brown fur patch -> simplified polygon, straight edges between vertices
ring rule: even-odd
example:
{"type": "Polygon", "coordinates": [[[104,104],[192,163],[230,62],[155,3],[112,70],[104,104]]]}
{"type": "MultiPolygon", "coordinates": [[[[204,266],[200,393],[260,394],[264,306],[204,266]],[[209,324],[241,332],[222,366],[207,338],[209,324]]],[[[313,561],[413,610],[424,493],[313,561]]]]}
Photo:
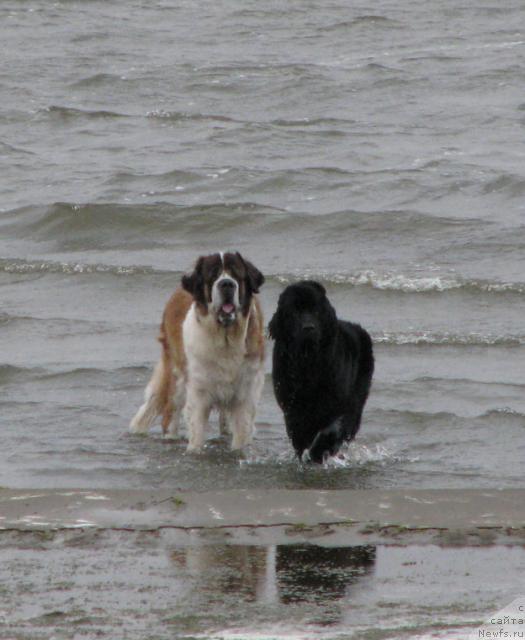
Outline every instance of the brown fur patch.
{"type": "Polygon", "coordinates": [[[159,408],[162,415],[162,424],[163,432],[167,433],[174,409],[173,403],[176,390],[177,380],[172,372],[175,367],[182,376],[186,376],[186,360],[183,343],[182,326],[185,318],[194,300],[192,295],[180,287],[170,298],[165,308],[160,328],[159,341],[162,346],[163,377],[160,391],[159,408]]]}
{"type": "Polygon", "coordinates": [[[249,317],[247,334],[246,339],[247,357],[256,357],[262,360],[264,359],[265,348],[264,331],[264,321],[261,306],[258,297],[254,295],[252,305],[252,310],[249,317]]]}

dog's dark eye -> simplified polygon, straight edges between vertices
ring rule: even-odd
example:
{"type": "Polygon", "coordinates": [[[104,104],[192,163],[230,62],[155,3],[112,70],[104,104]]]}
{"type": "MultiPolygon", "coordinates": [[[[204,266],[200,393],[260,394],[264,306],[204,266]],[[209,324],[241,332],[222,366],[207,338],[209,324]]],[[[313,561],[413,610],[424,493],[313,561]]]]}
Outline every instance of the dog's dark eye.
{"type": "Polygon", "coordinates": [[[235,280],[240,281],[244,278],[241,277],[241,275],[238,268],[234,265],[232,265],[229,270],[231,275],[235,280]]]}
{"type": "Polygon", "coordinates": [[[215,266],[211,268],[210,273],[210,278],[213,280],[217,279],[219,275],[220,271],[219,267],[217,266],[215,266]]]}

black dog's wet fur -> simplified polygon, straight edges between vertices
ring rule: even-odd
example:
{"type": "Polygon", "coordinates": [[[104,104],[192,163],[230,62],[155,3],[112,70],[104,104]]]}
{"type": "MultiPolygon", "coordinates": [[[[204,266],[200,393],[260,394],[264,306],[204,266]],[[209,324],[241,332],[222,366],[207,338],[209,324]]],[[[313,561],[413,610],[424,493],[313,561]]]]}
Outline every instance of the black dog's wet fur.
{"type": "Polygon", "coordinates": [[[287,432],[299,457],[308,449],[311,460],[321,463],[327,456],[336,454],[343,443],[354,438],[359,429],[363,410],[370,388],[374,365],[371,337],[360,325],[337,319],[335,311],[327,299],[324,287],[315,281],[302,281],[287,287],[280,296],[277,310],[269,325],[270,335],[275,340],[272,373],[275,395],[284,414],[287,432]]]}

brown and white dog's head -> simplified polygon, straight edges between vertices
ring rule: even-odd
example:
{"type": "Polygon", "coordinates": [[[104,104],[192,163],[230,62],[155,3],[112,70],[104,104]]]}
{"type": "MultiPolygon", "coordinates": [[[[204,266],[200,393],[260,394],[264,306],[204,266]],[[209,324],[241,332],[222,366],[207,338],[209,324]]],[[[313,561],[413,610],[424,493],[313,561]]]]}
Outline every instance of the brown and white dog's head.
{"type": "Polygon", "coordinates": [[[264,281],[264,276],[253,264],[243,258],[240,253],[218,253],[200,257],[197,261],[193,273],[182,277],[182,287],[194,296],[198,311],[205,316],[210,312],[214,314],[218,323],[224,327],[228,327],[237,321],[239,315],[248,316],[253,294],[257,294],[264,281]]]}

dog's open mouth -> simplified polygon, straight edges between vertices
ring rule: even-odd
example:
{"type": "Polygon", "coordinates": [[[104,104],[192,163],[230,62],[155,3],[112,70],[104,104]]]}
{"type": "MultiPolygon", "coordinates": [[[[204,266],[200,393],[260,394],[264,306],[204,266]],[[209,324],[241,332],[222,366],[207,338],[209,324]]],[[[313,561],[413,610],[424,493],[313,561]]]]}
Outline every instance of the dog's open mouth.
{"type": "Polygon", "coordinates": [[[229,326],[235,321],[236,317],[236,306],[232,303],[224,303],[220,308],[218,314],[218,320],[221,325],[225,326],[229,326]]]}

